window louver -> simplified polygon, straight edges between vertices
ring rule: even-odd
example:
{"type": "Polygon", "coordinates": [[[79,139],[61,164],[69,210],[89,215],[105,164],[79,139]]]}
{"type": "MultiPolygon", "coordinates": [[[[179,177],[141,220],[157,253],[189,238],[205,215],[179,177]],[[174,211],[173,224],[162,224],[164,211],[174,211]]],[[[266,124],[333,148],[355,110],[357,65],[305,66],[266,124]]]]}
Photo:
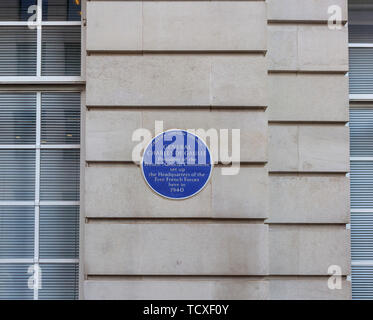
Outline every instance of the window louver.
{"type": "Polygon", "coordinates": [[[0,152],[0,201],[18,201],[35,200],[35,150],[12,150],[2,149],[0,152]]]}
{"type": "Polygon", "coordinates": [[[352,298],[362,300],[369,299],[369,300],[373,299],[373,266],[356,266],[352,265],[352,298]]]}
{"type": "Polygon", "coordinates": [[[34,213],[35,211],[33,206],[0,206],[0,258],[4,259],[19,258],[34,258],[34,213]]]}
{"type": "MultiPolygon", "coordinates": [[[[352,292],[352,299],[373,299],[373,160],[373,107],[360,101],[350,107],[350,151],[351,159],[350,163],[351,221],[352,292]]],[[[348,26],[349,32],[349,75],[350,93],[353,99],[369,99],[373,92],[373,2],[369,0],[348,0],[349,10],[349,22],[348,26]]]]}
{"type": "Polygon", "coordinates": [[[40,206],[40,257],[47,259],[75,259],[79,257],[79,206],[40,206]]]}
{"type": "Polygon", "coordinates": [[[36,94],[32,93],[9,94],[1,93],[0,96],[0,145],[13,144],[36,144],[36,94]]]}
{"type": "Polygon", "coordinates": [[[373,260],[373,208],[371,212],[353,212],[351,215],[351,225],[352,259],[355,260],[373,260]]]}
{"type": "Polygon", "coordinates": [[[373,161],[351,161],[351,166],[350,164],[351,172],[350,176],[351,194],[351,208],[373,208],[373,161]]]}
{"type": "Polygon", "coordinates": [[[350,25],[349,26],[349,42],[352,43],[373,43],[373,25],[356,25],[352,24],[350,25]]]}
{"type": "Polygon", "coordinates": [[[42,124],[41,131],[41,144],[80,144],[80,93],[42,93],[42,111],[41,120],[42,124]]]}
{"type": "Polygon", "coordinates": [[[75,0],[43,0],[43,21],[81,21],[81,7],[80,3],[75,0]]]}
{"type": "Polygon", "coordinates": [[[32,274],[28,274],[28,269],[30,265],[22,263],[18,264],[0,263],[0,299],[16,300],[20,300],[33,299],[33,290],[28,288],[28,280],[31,275],[32,274]]]}
{"type": "Polygon", "coordinates": [[[33,5],[36,5],[37,1],[38,0],[1,0],[0,3],[0,21],[27,21],[32,14],[33,13],[28,13],[28,8],[33,5]]]}
{"type": "Polygon", "coordinates": [[[0,139],[0,201],[9,201],[0,204],[0,259],[13,259],[12,264],[0,260],[0,299],[33,299],[35,290],[28,288],[27,281],[33,275],[27,273],[27,268],[33,265],[32,259],[36,256],[40,259],[49,259],[48,264],[40,260],[39,264],[42,269],[42,281],[46,287],[37,290],[37,297],[41,299],[77,299],[79,292],[78,288],[79,252],[79,202],[73,205],[64,201],[79,201],[80,181],[79,177],[80,165],[79,137],[80,131],[80,94],[64,92],[60,93],[47,92],[49,93],[12,93],[0,94],[0,131],[4,132],[0,139]],[[47,144],[53,144],[52,148],[38,150],[36,146],[36,113],[37,95],[40,95],[41,139],[45,139],[47,144]],[[36,190],[38,169],[36,163],[40,151],[40,200],[58,202],[48,205],[41,202],[39,208],[32,205],[37,198],[36,190]],[[36,239],[39,243],[39,253],[33,252],[36,239]],[[39,233],[35,233],[35,224],[38,220],[39,233]],[[21,201],[31,201],[30,205],[16,203],[21,201]],[[20,143],[14,139],[15,134],[20,137],[20,143]],[[28,264],[24,264],[24,259],[31,259],[28,264]],[[36,220],[35,212],[40,212],[36,220]],[[14,259],[22,259],[16,263],[14,259]],[[12,147],[17,143],[17,148],[12,147]],[[71,149],[67,148],[72,144],[71,149]]]}
{"type": "Polygon", "coordinates": [[[42,76],[80,76],[81,62],[81,26],[46,26],[42,28],[42,76]]]}
{"type": "Polygon", "coordinates": [[[373,157],[373,107],[362,107],[354,107],[350,108],[350,155],[353,157],[373,157]]]}
{"type": "Polygon", "coordinates": [[[59,201],[78,201],[79,197],[80,179],[79,175],[80,167],[80,154],[79,150],[41,150],[41,170],[40,193],[40,200],[59,201]]]}
{"type": "Polygon", "coordinates": [[[0,26],[0,76],[36,76],[37,54],[37,33],[36,29],[31,29],[26,26],[0,26]]]}
{"type": "Polygon", "coordinates": [[[42,287],[39,291],[39,299],[53,300],[58,299],[69,300],[78,299],[79,268],[78,264],[66,264],[57,263],[53,264],[40,264],[42,275],[42,287]]]}
{"type": "MultiPolygon", "coordinates": [[[[0,93],[0,299],[77,299],[79,294],[79,245],[80,137],[80,93],[56,92],[38,92],[30,93],[27,88],[26,93],[0,93]],[[42,288],[28,288],[29,281],[33,275],[34,267],[40,267],[42,288]]],[[[81,11],[80,0],[0,0],[0,78],[4,81],[55,81],[61,77],[61,81],[75,81],[81,74],[81,11]],[[29,28],[26,23],[32,15],[36,20],[36,8],[29,7],[42,3],[42,16],[40,28],[29,28]]]]}
{"type": "Polygon", "coordinates": [[[351,160],[350,166],[351,204],[351,254],[353,266],[352,267],[352,299],[373,299],[373,266],[369,265],[373,262],[373,162],[368,158],[373,156],[373,107],[366,105],[357,105],[350,108],[350,137],[351,141],[350,146],[351,156],[358,158],[351,160]],[[360,261],[365,261],[366,265],[360,261]]]}
{"type": "Polygon", "coordinates": [[[349,49],[349,69],[350,67],[349,76],[350,90],[350,94],[373,94],[373,48],[360,48],[356,47],[349,49]]]}

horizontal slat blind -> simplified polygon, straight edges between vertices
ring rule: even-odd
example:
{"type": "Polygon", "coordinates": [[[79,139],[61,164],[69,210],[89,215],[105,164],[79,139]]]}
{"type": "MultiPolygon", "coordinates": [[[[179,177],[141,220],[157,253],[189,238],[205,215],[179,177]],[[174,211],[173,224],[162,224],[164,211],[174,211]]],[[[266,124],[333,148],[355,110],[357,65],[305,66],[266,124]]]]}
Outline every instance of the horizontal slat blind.
{"type": "Polygon", "coordinates": [[[41,131],[41,144],[80,144],[80,93],[42,93],[42,111],[41,120],[42,124],[41,131]]]}
{"type": "Polygon", "coordinates": [[[0,145],[11,144],[35,144],[36,128],[36,94],[32,93],[0,93],[0,145]]]}
{"type": "Polygon", "coordinates": [[[33,206],[0,206],[0,259],[25,258],[34,258],[34,214],[35,210],[33,206]]]}
{"type": "Polygon", "coordinates": [[[4,149],[0,151],[0,201],[16,201],[35,200],[35,150],[10,150],[4,149]]]}
{"type": "MultiPolygon", "coordinates": [[[[79,206],[54,205],[54,206],[40,206],[40,228],[39,251],[41,259],[79,259],[79,206]]],[[[63,201],[78,201],[80,188],[80,149],[50,149],[41,151],[41,167],[40,200],[63,201]]],[[[43,93],[41,111],[41,144],[60,144],[67,145],[80,143],[80,93],[43,93]]],[[[39,291],[39,299],[77,299],[79,294],[79,263],[62,263],[40,264],[42,272],[42,287],[39,291]]]]}
{"type": "Polygon", "coordinates": [[[350,90],[350,94],[373,94],[373,48],[349,48],[349,62],[350,60],[349,69],[350,67],[349,76],[350,90]]]}
{"type": "Polygon", "coordinates": [[[36,76],[36,66],[37,60],[36,56],[37,52],[37,45],[36,41],[37,37],[36,29],[31,29],[26,26],[0,26],[0,76],[36,76]]]}
{"type": "Polygon", "coordinates": [[[373,4],[371,0],[349,0],[348,3],[348,23],[349,21],[348,27],[350,28],[351,26],[360,25],[372,25],[373,23],[372,19],[373,13],[373,4]]]}
{"type": "Polygon", "coordinates": [[[350,26],[349,24],[349,42],[352,43],[373,43],[373,25],[355,25],[351,24],[350,26]]]}
{"type": "Polygon", "coordinates": [[[367,299],[373,299],[373,266],[352,266],[352,299],[360,299],[362,300],[367,299]]]}
{"type": "Polygon", "coordinates": [[[81,62],[81,26],[44,26],[42,29],[42,76],[80,76],[81,62]]]}
{"type": "Polygon", "coordinates": [[[373,161],[351,161],[350,168],[351,172],[350,174],[351,196],[351,208],[355,209],[360,208],[373,208],[373,161]]]}
{"type": "Polygon", "coordinates": [[[33,275],[28,273],[29,264],[16,264],[0,263],[0,299],[13,300],[18,300],[33,299],[33,289],[28,289],[28,278],[33,275]]]}
{"type": "MultiPolygon", "coordinates": [[[[0,299],[77,299],[79,294],[79,230],[80,152],[78,148],[80,143],[80,93],[53,92],[39,93],[0,93],[0,269],[0,299]],[[41,288],[29,288],[28,283],[33,271],[33,264],[41,269],[41,288]],[[38,205],[38,199],[42,200],[58,201],[53,205],[38,205]],[[14,260],[10,262],[3,259],[29,259],[29,264],[23,260],[14,260]],[[64,201],[77,201],[74,206],[64,201]],[[38,259],[51,259],[48,264],[38,259]],[[30,201],[30,205],[25,205],[19,201],[30,201]],[[36,104],[41,94],[41,106],[36,104]],[[46,144],[53,145],[52,149],[46,149],[46,144]],[[36,181],[40,174],[40,181],[36,181]]],[[[21,80],[37,79],[49,76],[81,76],[81,26],[76,23],[62,23],[66,21],[81,21],[81,1],[73,0],[42,0],[42,21],[59,21],[58,27],[42,23],[40,34],[37,29],[19,25],[16,21],[26,21],[37,12],[30,6],[41,2],[34,0],[0,0],[0,22],[7,21],[0,26],[0,77],[17,77],[21,80]]]]}
{"type": "Polygon", "coordinates": [[[48,259],[73,259],[79,257],[79,206],[40,206],[40,257],[48,259]]]}
{"type": "Polygon", "coordinates": [[[74,201],[79,200],[80,176],[79,174],[80,168],[80,150],[41,150],[41,170],[40,193],[40,200],[47,200],[74,201]]]}
{"type": "MultiPolygon", "coordinates": [[[[373,161],[367,158],[364,162],[364,157],[373,157],[373,108],[369,106],[352,106],[350,110],[350,156],[362,159],[358,160],[352,160],[350,165],[351,177],[350,181],[351,187],[351,210],[351,255],[353,264],[352,269],[352,299],[373,299],[373,266],[369,265],[373,258],[373,161]],[[368,265],[360,265],[364,259],[368,265]]],[[[373,94],[373,48],[367,47],[360,47],[352,45],[349,50],[350,70],[349,74],[350,94],[373,94]]],[[[373,11],[372,1],[360,0],[349,1],[349,44],[373,44],[373,11]]]]}
{"type": "Polygon", "coordinates": [[[0,3],[0,21],[27,21],[28,19],[34,12],[30,13],[28,13],[28,8],[33,5],[36,5],[37,0],[1,0],[0,3]]]}
{"type": "Polygon", "coordinates": [[[42,273],[42,287],[39,291],[39,299],[43,299],[52,300],[58,299],[69,300],[78,299],[79,273],[79,268],[78,264],[54,263],[56,264],[42,264],[40,265],[42,273]]]}
{"type": "Polygon", "coordinates": [[[80,1],[72,0],[43,0],[43,21],[81,21],[81,6],[80,1]]]}
{"type": "Polygon", "coordinates": [[[369,107],[359,106],[350,108],[350,155],[353,157],[373,157],[373,107],[369,107]]]}
{"type": "Polygon", "coordinates": [[[353,212],[351,215],[351,241],[352,245],[351,249],[352,259],[355,260],[373,260],[373,208],[371,212],[353,212]]]}

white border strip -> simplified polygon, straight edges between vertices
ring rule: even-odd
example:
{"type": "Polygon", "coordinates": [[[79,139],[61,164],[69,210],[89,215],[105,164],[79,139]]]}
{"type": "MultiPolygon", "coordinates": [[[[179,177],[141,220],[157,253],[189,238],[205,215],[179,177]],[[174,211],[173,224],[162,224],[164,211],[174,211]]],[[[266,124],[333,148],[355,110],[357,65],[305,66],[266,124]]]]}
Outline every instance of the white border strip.
{"type": "MultiPolygon", "coordinates": [[[[24,258],[26,259],[19,258],[16,258],[12,259],[0,259],[0,264],[6,264],[10,263],[21,264],[21,263],[34,264],[36,263],[35,259],[31,258],[24,258]]],[[[53,263],[79,263],[79,259],[38,259],[38,263],[40,264],[53,263]]]]}
{"type": "Polygon", "coordinates": [[[373,94],[350,94],[349,97],[349,99],[354,101],[357,100],[369,101],[373,101],[373,94]]]}
{"type": "MultiPolygon", "coordinates": [[[[39,201],[39,205],[42,206],[78,206],[80,205],[80,201],[39,201]]],[[[0,206],[33,206],[37,205],[37,201],[0,201],[0,206]]]]}
{"type": "Polygon", "coordinates": [[[35,205],[35,201],[0,201],[0,206],[33,206],[35,205]]]}
{"type": "MultiPolygon", "coordinates": [[[[34,210],[35,214],[34,237],[34,258],[35,264],[34,275],[34,300],[38,300],[38,292],[39,276],[40,276],[38,272],[39,268],[39,231],[40,209],[39,205],[40,197],[40,152],[41,130],[41,92],[37,92],[36,107],[36,148],[35,171],[35,206],[34,210]],[[35,285],[36,281],[37,285],[35,285]]],[[[38,0],[38,5],[40,1],[42,0],[38,0]]]]}
{"type": "MultiPolygon", "coordinates": [[[[78,26],[82,25],[82,22],[80,21],[41,21],[41,17],[40,19],[40,21],[38,17],[37,22],[41,24],[41,26],[78,26]]],[[[26,21],[0,21],[0,26],[16,26],[14,27],[21,26],[28,26],[30,22],[26,21]]]]}
{"type": "Polygon", "coordinates": [[[37,57],[36,74],[38,77],[41,76],[41,70],[42,52],[42,31],[41,27],[42,17],[42,0],[37,0],[37,47],[37,57]]]}
{"type": "Polygon", "coordinates": [[[39,259],[39,263],[41,264],[46,263],[79,263],[79,259],[39,259]]]}
{"type": "Polygon", "coordinates": [[[39,147],[42,149],[80,149],[80,145],[43,145],[43,144],[39,147]]]}
{"type": "MultiPolygon", "coordinates": [[[[43,145],[37,146],[41,149],[80,149],[80,145],[73,144],[73,145],[46,145],[41,144],[43,145]]],[[[36,149],[37,145],[25,145],[21,144],[23,145],[0,145],[0,149],[36,149]]]]}
{"type": "Polygon", "coordinates": [[[80,76],[2,76],[4,77],[0,77],[0,84],[16,84],[33,82],[37,82],[49,84],[54,84],[54,83],[58,84],[67,83],[80,83],[84,82],[83,78],[80,76]]]}
{"type": "Polygon", "coordinates": [[[353,208],[355,209],[350,209],[350,212],[353,213],[373,213],[373,208],[363,208],[365,209],[353,208]]]}
{"type": "Polygon", "coordinates": [[[40,201],[40,206],[79,206],[80,204],[80,202],[78,201],[40,201]]]}
{"type": "Polygon", "coordinates": [[[373,161],[373,157],[350,157],[350,161],[373,161]]]}
{"type": "Polygon", "coordinates": [[[349,43],[349,48],[373,48],[373,43],[349,43]]]}
{"type": "Polygon", "coordinates": [[[352,266],[373,266],[373,260],[352,260],[351,263],[352,266]]]}
{"type": "Polygon", "coordinates": [[[0,264],[13,263],[28,263],[32,264],[34,263],[34,259],[30,258],[25,258],[27,259],[0,259],[0,264]]]}

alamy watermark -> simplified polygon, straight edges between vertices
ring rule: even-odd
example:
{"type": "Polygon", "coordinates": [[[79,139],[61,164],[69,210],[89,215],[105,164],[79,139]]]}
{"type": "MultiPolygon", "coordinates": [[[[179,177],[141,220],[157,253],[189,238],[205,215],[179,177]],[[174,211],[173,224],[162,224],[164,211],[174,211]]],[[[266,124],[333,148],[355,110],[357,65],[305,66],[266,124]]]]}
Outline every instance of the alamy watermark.
{"type": "MultiPolygon", "coordinates": [[[[27,25],[29,29],[41,29],[42,13],[42,7],[43,6],[35,4],[37,5],[30,5],[27,10],[27,13],[31,15],[30,16],[27,21],[27,25]]],[[[75,5],[79,8],[81,0],[74,0],[75,5]]],[[[81,11],[79,11],[80,16],[81,15],[81,11]]]]}
{"type": "MultiPolygon", "coordinates": [[[[186,131],[201,138],[204,142],[208,143],[211,154],[212,161],[215,165],[219,163],[225,165],[221,167],[221,175],[237,175],[240,170],[240,159],[241,155],[240,151],[241,143],[240,129],[221,129],[209,128],[208,130],[202,129],[187,129],[186,131]]],[[[149,129],[143,128],[139,128],[134,131],[132,135],[132,142],[140,142],[133,148],[132,155],[132,161],[137,164],[141,162],[144,150],[152,139],[152,133],[149,129]]],[[[155,124],[154,137],[164,132],[164,128],[163,121],[157,121],[156,119],[155,124]]],[[[175,135],[175,142],[170,144],[169,148],[174,148],[173,144],[178,144],[177,138],[175,135]]],[[[163,146],[159,146],[159,150],[163,151],[163,146]]]]}
{"type": "Polygon", "coordinates": [[[342,268],[338,265],[330,265],[328,269],[328,274],[332,275],[328,278],[328,288],[331,290],[341,290],[342,288],[342,268]]]}
{"type": "Polygon", "coordinates": [[[28,274],[32,274],[31,275],[28,279],[28,288],[31,289],[42,289],[42,271],[40,265],[36,264],[32,264],[34,265],[30,265],[28,269],[28,274]]]}
{"type": "Polygon", "coordinates": [[[331,30],[341,30],[343,25],[342,22],[342,8],[338,5],[330,5],[327,12],[329,16],[328,21],[328,28],[331,30]]]}

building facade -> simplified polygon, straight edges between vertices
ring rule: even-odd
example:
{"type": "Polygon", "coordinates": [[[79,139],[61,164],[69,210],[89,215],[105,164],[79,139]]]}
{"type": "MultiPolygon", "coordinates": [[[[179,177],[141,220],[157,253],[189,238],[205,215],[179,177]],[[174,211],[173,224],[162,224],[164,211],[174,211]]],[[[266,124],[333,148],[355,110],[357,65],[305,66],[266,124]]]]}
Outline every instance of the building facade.
{"type": "MultiPolygon", "coordinates": [[[[372,242],[373,178],[371,163],[373,154],[373,124],[371,104],[373,97],[373,2],[337,0],[179,1],[34,0],[20,1],[1,0],[0,8],[0,299],[330,299],[373,298],[373,246],[372,242]],[[211,180],[200,193],[186,200],[169,200],[156,195],[146,184],[133,154],[141,139],[133,134],[142,127],[153,135],[172,128],[216,130],[221,148],[228,143],[222,139],[222,132],[228,132],[229,153],[233,153],[233,130],[240,130],[240,157],[237,163],[217,150],[211,180]],[[238,174],[224,175],[223,170],[239,164],[238,174]],[[350,181],[351,185],[351,224],[350,219],[350,181]]],[[[211,145],[211,135],[205,140],[211,145]]]]}

